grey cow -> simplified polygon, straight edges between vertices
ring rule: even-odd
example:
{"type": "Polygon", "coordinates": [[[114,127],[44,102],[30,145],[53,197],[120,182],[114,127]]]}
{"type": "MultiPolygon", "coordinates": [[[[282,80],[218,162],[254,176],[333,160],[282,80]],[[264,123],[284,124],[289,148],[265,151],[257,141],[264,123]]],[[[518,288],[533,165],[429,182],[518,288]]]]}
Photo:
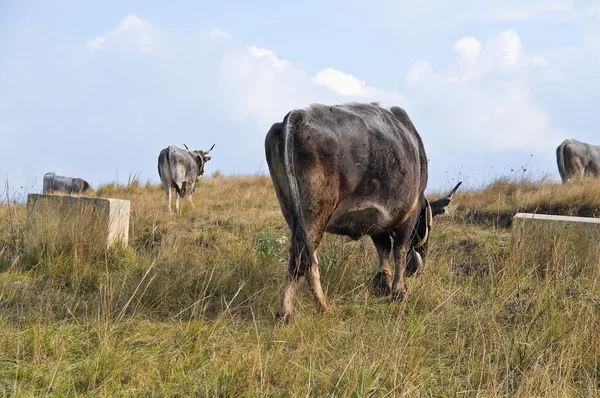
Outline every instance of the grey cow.
{"type": "Polygon", "coordinates": [[[370,235],[379,256],[378,271],[373,280],[375,294],[391,294],[393,299],[403,299],[407,293],[405,282],[405,267],[410,277],[423,266],[433,217],[444,213],[460,183],[444,198],[431,202],[424,195],[428,178],[427,158],[422,141],[406,112],[399,107],[385,108],[377,104],[347,103],[333,106],[313,104],[306,108],[293,110],[280,122],[273,124],[266,137],[265,144],[266,158],[281,210],[292,234],[287,273],[279,310],[279,317],[285,319],[293,316],[293,303],[302,275],[307,279],[319,309],[327,311],[328,303],[321,286],[316,251],[325,232],[348,236],[355,240],[365,235],[370,235]],[[394,255],[395,271],[392,281],[389,259],[391,251],[394,255]]]}
{"type": "Polygon", "coordinates": [[[176,198],[175,202],[176,210],[179,211],[179,197],[185,197],[187,193],[189,200],[192,204],[192,195],[195,190],[197,181],[204,173],[204,164],[212,158],[207,156],[214,147],[214,144],[208,151],[198,150],[190,151],[184,143],[185,150],[172,145],[161,150],[158,159],[158,172],[168,198],[168,207],[171,212],[171,199],[172,197],[171,188],[174,188],[176,192],[176,198]]]}
{"type": "Polygon", "coordinates": [[[83,193],[90,188],[90,184],[86,181],[82,179],[59,175],[54,172],[47,172],[43,178],[43,194],[49,194],[55,192],[61,192],[69,194],[79,194],[83,193]]]}
{"type": "Polygon", "coordinates": [[[581,178],[585,176],[592,176],[596,177],[600,176],[600,146],[593,145],[585,143],[572,139],[566,139],[558,146],[556,151],[558,168],[563,183],[574,178],[581,178]]]}

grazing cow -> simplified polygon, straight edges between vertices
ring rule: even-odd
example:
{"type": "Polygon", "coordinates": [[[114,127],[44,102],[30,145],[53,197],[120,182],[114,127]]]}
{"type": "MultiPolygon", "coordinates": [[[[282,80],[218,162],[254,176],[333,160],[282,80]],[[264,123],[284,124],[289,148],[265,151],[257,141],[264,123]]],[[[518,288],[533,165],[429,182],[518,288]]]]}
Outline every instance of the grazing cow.
{"type": "Polygon", "coordinates": [[[558,168],[563,184],[570,179],[577,178],[581,178],[585,176],[591,176],[596,177],[600,176],[600,146],[592,145],[572,139],[566,139],[558,146],[556,151],[558,168]]]}
{"type": "Polygon", "coordinates": [[[43,180],[43,194],[49,194],[55,192],[62,192],[70,195],[83,193],[90,188],[90,184],[86,181],[80,178],[75,178],[59,175],[54,172],[49,172],[44,175],[43,180]]]}
{"type": "Polygon", "coordinates": [[[192,195],[195,190],[196,184],[198,180],[204,173],[204,164],[212,158],[208,155],[216,145],[214,145],[207,151],[198,150],[190,151],[184,143],[185,150],[172,145],[162,150],[159,155],[158,160],[158,170],[161,181],[167,194],[169,211],[171,211],[171,188],[176,189],[176,198],[175,202],[176,210],[179,211],[179,197],[184,198],[189,192],[189,202],[192,203],[192,195]]]}
{"type": "Polygon", "coordinates": [[[393,299],[403,299],[407,294],[405,282],[405,266],[410,276],[423,266],[433,217],[444,213],[460,183],[446,197],[431,203],[424,195],[428,177],[427,157],[420,137],[405,111],[397,106],[387,109],[377,104],[347,103],[333,106],[313,104],[307,108],[291,110],[281,122],[273,124],[266,137],[265,148],[267,162],[281,210],[292,234],[288,267],[278,316],[285,320],[293,315],[293,302],[302,275],[307,279],[319,309],[327,311],[328,303],[321,286],[316,251],[324,232],[348,236],[356,240],[365,235],[370,235],[379,256],[379,269],[372,283],[376,294],[391,294],[393,299]],[[395,271],[392,282],[389,260],[390,251],[394,253],[395,271]]]}

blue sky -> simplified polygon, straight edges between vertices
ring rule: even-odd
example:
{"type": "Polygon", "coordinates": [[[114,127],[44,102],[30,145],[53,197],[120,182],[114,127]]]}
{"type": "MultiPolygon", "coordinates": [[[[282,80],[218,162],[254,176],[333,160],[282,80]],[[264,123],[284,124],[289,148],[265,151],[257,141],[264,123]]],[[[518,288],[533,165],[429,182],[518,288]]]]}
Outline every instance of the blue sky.
{"type": "Polygon", "coordinates": [[[430,162],[430,190],[447,189],[458,177],[474,188],[501,176],[520,176],[523,166],[532,177],[551,174],[556,180],[555,149],[565,137],[600,144],[600,133],[596,113],[600,106],[600,1],[540,1],[449,1],[335,0],[291,2],[117,1],[87,2],[67,0],[27,1],[0,1],[0,135],[2,139],[1,180],[10,182],[12,193],[40,191],[43,174],[48,171],[85,178],[94,186],[117,179],[123,183],[130,173],[139,173],[142,181],[158,181],[156,163],[159,151],[170,144],[204,150],[217,143],[206,173],[239,174],[267,173],[263,145],[267,129],[293,108],[317,102],[375,101],[405,107],[423,138],[430,162]]]}

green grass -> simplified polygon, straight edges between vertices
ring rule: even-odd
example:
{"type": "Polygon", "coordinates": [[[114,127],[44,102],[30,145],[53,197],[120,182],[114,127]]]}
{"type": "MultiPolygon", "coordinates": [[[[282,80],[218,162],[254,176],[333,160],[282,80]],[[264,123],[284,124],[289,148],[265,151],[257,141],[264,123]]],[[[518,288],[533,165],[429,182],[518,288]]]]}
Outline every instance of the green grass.
{"type": "Polygon", "coordinates": [[[575,247],[557,243],[542,257],[560,271],[549,274],[539,271],[545,265],[531,260],[529,247],[511,244],[510,230],[466,215],[487,211],[495,217],[536,205],[559,204],[573,214],[587,206],[598,208],[595,191],[576,183],[565,187],[545,183],[497,183],[482,191],[458,193],[452,214],[435,220],[425,273],[408,281],[409,298],[400,303],[370,296],[370,282],[376,270],[376,252],[367,238],[357,242],[328,234],[319,249],[322,284],[333,306],[329,313],[317,314],[308,287],[303,283],[295,319],[287,325],[277,324],[275,316],[287,261],[289,233],[268,177],[217,177],[201,179],[192,207],[183,200],[181,214],[168,214],[163,192],[151,184],[106,185],[95,193],[131,200],[130,247],[99,252],[65,250],[65,242],[50,243],[44,250],[25,250],[26,212],[23,206],[0,205],[0,396],[138,396],[142,397],[179,396],[595,396],[600,395],[600,265],[595,257],[579,256],[575,247]]]}

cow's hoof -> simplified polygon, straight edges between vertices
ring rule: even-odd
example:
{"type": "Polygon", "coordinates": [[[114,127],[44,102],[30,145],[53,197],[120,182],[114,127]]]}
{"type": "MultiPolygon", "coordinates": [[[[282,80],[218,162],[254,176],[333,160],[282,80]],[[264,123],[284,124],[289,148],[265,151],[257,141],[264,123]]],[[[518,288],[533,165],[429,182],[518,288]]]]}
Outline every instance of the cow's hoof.
{"type": "Polygon", "coordinates": [[[378,272],[373,279],[373,291],[374,295],[379,296],[386,296],[390,294],[392,290],[392,280],[391,275],[387,272],[378,272]]]}
{"type": "Polygon", "coordinates": [[[293,313],[288,313],[278,312],[277,316],[276,317],[277,322],[281,324],[287,324],[294,318],[293,313]]]}
{"type": "Polygon", "coordinates": [[[392,291],[391,299],[392,297],[392,301],[404,301],[407,297],[408,293],[406,288],[402,288],[404,289],[399,289],[393,292],[392,291]]]}
{"type": "Polygon", "coordinates": [[[328,303],[323,304],[319,303],[317,303],[315,307],[318,314],[323,314],[330,311],[331,307],[332,306],[328,303]]]}

